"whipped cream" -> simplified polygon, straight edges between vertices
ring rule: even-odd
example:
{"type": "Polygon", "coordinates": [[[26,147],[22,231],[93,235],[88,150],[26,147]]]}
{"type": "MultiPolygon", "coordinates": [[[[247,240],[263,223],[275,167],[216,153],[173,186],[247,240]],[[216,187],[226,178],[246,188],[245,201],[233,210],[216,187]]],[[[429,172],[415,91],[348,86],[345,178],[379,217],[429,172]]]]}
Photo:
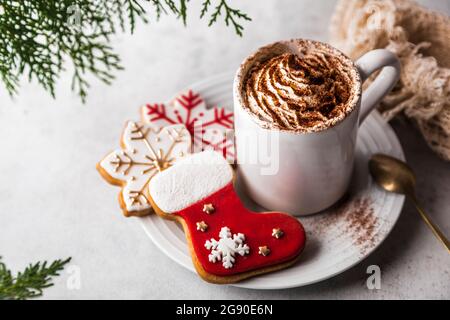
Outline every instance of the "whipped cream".
{"type": "Polygon", "coordinates": [[[264,123],[264,127],[298,131],[317,131],[331,126],[344,118],[353,107],[353,102],[352,96],[355,92],[355,79],[352,75],[348,65],[342,58],[324,50],[317,48],[310,49],[305,48],[297,53],[283,53],[253,66],[248,75],[243,87],[249,111],[255,115],[264,123]]]}

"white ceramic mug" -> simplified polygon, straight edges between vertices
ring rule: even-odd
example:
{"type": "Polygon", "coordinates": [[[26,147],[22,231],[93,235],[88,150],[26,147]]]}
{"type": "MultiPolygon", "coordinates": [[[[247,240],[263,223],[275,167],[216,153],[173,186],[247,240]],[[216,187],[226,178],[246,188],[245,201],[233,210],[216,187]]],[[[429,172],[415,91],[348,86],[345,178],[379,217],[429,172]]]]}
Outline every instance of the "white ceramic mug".
{"type": "Polygon", "coordinates": [[[290,45],[292,41],[312,41],[300,39],[278,42],[261,48],[245,60],[237,71],[233,85],[235,121],[235,132],[239,177],[246,192],[254,201],[269,210],[285,211],[294,215],[306,215],[321,211],[333,205],[344,195],[348,188],[352,174],[357,133],[359,125],[380,101],[384,96],[388,94],[399,79],[400,65],[398,58],[390,51],[382,49],[369,52],[354,63],[342,53],[328,45],[313,41],[311,42],[324,45],[347,61],[355,69],[356,80],[355,84],[358,94],[353,103],[353,109],[342,121],[322,131],[305,133],[273,129],[264,129],[255,120],[255,115],[243,106],[244,100],[243,84],[248,73],[255,64],[271,57],[291,50],[290,45]],[[373,83],[362,93],[362,84],[371,74],[380,69],[381,71],[373,83]],[[260,154],[264,150],[266,162],[254,156],[260,154]]]}

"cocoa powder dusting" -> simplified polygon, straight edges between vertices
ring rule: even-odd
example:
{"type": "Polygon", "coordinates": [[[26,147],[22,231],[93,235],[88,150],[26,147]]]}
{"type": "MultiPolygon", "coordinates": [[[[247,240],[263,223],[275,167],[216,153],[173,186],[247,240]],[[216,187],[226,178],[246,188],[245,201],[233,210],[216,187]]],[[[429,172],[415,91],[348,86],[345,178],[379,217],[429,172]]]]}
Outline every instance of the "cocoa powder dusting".
{"type": "Polygon", "coordinates": [[[314,228],[314,232],[319,235],[330,231],[331,228],[339,227],[339,236],[346,236],[351,237],[353,243],[360,250],[361,254],[374,247],[377,242],[376,234],[376,228],[379,224],[378,218],[373,209],[372,200],[368,197],[347,197],[326,212],[315,217],[311,224],[314,228]]]}
{"type": "Polygon", "coordinates": [[[343,62],[335,56],[325,51],[304,49],[302,55],[287,53],[274,57],[254,67],[250,73],[245,85],[247,100],[254,113],[269,121],[272,125],[289,130],[294,130],[313,127],[317,125],[324,125],[335,118],[344,117],[350,107],[349,102],[352,90],[352,79],[342,66],[343,62]]]}

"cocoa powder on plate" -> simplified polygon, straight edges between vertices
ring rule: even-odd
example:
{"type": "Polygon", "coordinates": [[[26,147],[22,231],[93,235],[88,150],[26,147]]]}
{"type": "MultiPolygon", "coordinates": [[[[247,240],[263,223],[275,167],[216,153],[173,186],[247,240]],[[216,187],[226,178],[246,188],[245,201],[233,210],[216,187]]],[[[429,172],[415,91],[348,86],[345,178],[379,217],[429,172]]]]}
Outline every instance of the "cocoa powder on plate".
{"type": "Polygon", "coordinates": [[[362,255],[368,250],[374,247],[376,243],[376,228],[378,225],[378,218],[374,211],[372,201],[369,197],[359,196],[355,197],[347,196],[336,205],[317,217],[310,223],[316,233],[320,235],[331,230],[331,228],[339,228],[339,236],[347,236],[351,238],[353,245],[357,246],[362,255]]]}

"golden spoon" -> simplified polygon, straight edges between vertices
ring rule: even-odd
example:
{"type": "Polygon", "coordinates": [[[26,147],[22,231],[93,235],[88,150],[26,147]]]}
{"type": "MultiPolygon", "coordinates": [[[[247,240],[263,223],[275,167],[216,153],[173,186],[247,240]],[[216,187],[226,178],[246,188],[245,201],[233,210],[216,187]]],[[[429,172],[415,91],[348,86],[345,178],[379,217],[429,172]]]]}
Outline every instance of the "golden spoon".
{"type": "Polygon", "coordinates": [[[416,181],[415,176],[411,168],[405,163],[399,160],[389,156],[380,154],[376,154],[369,160],[369,169],[372,176],[377,183],[380,186],[387,191],[403,194],[413,202],[421,217],[430,228],[436,237],[440,240],[450,254],[450,245],[449,241],[439,229],[431,220],[429,216],[425,212],[418,202],[415,193],[415,187],[416,181]]]}

